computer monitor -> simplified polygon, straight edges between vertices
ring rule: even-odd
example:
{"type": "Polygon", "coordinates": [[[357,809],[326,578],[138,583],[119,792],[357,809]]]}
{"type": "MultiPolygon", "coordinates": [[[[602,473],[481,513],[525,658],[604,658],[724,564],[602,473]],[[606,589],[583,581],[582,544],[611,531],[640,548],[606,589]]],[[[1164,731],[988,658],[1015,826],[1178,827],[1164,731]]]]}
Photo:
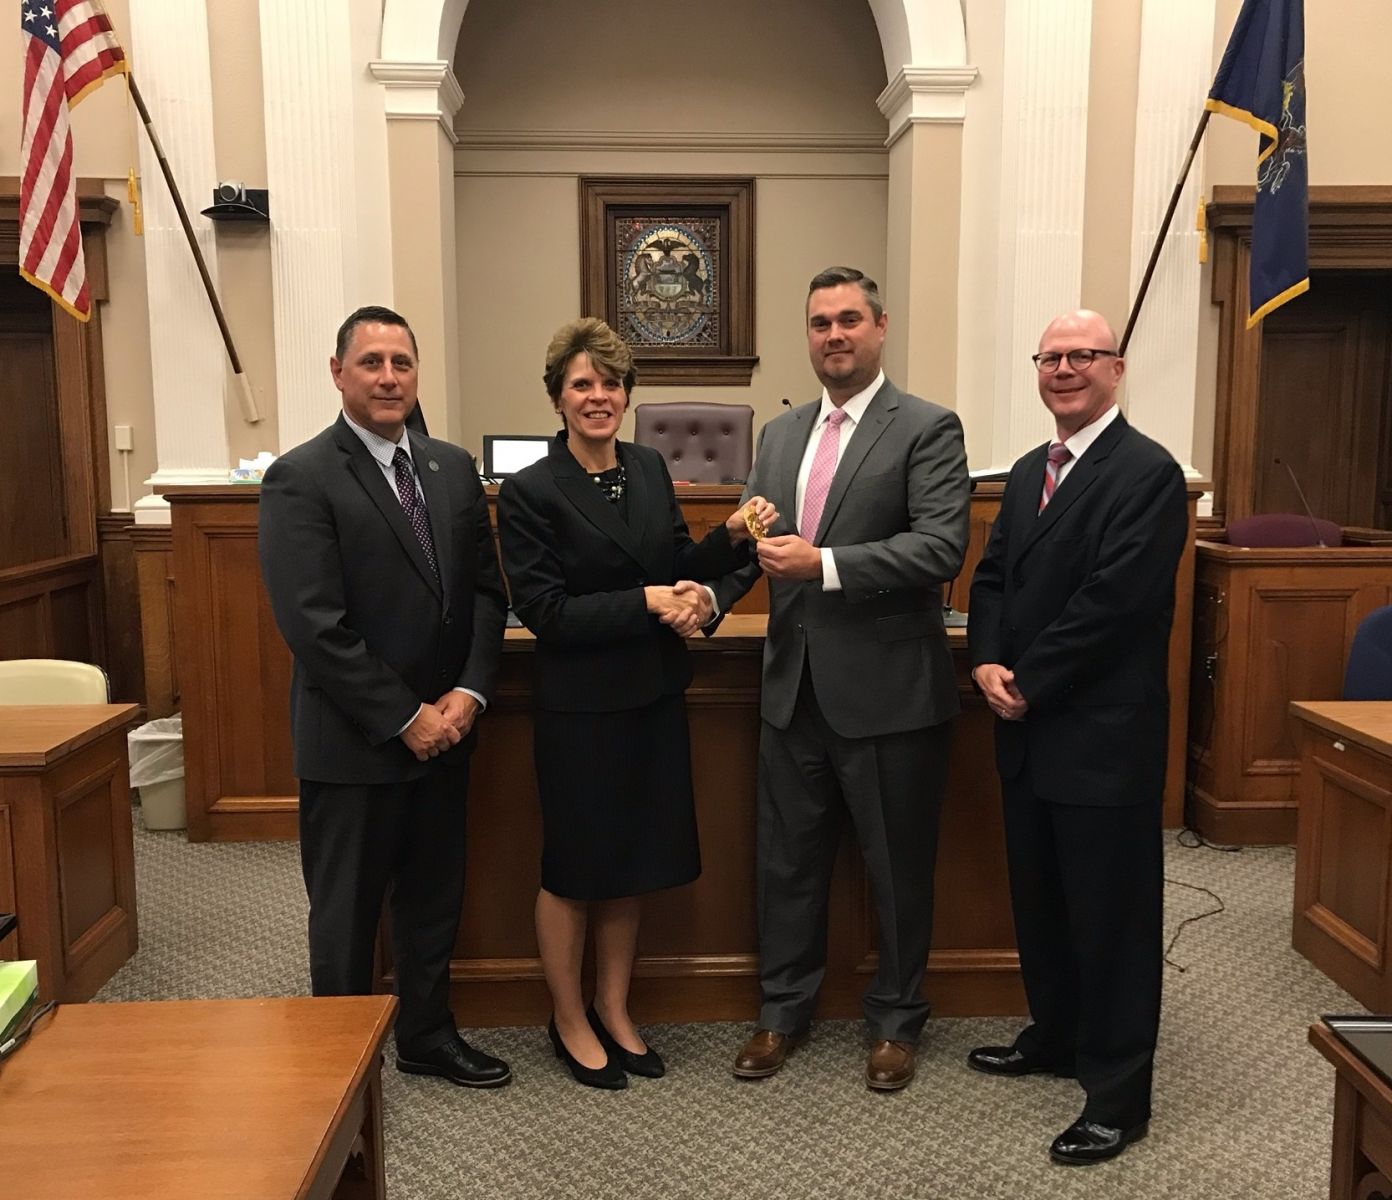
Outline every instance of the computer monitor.
{"type": "Polygon", "coordinates": [[[483,435],[483,475],[488,478],[499,479],[515,474],[545,456],[552,438],[546,435],[483,435]]]}

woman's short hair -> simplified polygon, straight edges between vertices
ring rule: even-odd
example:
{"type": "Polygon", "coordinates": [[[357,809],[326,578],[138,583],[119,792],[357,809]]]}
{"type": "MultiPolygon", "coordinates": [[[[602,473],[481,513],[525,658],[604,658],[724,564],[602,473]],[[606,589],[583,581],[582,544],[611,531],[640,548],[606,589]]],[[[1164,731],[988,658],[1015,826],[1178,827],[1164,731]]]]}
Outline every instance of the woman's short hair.
{"type": "Polygon", "coordinates": [[[559,399],[570,362],[577,354],[586,353],[596,368],[608,376],[621,380],[626,393],[630,393],[637,379],[632,351],[602,319],[587,317],[565,324],[554,334],[547,348],[543,378],[548,394],[554,403],[559,399]]]}

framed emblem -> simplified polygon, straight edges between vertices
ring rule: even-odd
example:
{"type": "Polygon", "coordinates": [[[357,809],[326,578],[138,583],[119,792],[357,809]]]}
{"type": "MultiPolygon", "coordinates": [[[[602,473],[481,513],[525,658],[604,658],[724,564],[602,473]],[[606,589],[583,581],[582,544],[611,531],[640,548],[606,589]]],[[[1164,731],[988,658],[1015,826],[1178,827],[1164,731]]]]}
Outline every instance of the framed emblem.
{"type": "Polygon", "coordinates": [[[592,176],[580,178],[582,315],[602,316],[629,345],[634,354],[640,383],[647,385],[748,385],[755,365],[753,311],[753,178],[719,177],[592,176]]]}

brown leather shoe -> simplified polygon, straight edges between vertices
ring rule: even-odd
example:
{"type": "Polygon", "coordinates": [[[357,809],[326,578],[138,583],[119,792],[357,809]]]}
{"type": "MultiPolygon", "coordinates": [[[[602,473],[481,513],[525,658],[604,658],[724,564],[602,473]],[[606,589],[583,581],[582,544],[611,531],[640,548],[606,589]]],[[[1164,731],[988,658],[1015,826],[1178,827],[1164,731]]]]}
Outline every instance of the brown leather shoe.
{"type": "Polygon", "coordinates": [[[807,1033],[784,1034],[765,1029],[757,1029],[738,1054],[733,1069],[734,1076],[741,1078],[763,1078],[775,1074],[782,1066],[787,1056],[806,1039],[807,1033]]]}
{"type": "Polygon", "coordinates": [[[875,1043],[869,1052],[866,1068],[866,1083],[873,1090],[891,1091],[905,1088],[914,1077],[916,1065],[916,1046],[911,1042],[882,1040],[875,1043]]]}

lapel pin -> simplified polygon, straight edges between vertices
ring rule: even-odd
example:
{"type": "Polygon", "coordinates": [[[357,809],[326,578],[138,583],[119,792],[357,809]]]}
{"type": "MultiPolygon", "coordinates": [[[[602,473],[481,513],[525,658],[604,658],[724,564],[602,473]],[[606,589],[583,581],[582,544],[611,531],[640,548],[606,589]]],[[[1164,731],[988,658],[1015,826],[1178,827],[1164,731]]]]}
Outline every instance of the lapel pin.
{"type": "Polygon", "coordinates": [[[429,469],[434,472],[438,472],[440,468],[438,462],[434,460],[428,460],[429,469]]]}

